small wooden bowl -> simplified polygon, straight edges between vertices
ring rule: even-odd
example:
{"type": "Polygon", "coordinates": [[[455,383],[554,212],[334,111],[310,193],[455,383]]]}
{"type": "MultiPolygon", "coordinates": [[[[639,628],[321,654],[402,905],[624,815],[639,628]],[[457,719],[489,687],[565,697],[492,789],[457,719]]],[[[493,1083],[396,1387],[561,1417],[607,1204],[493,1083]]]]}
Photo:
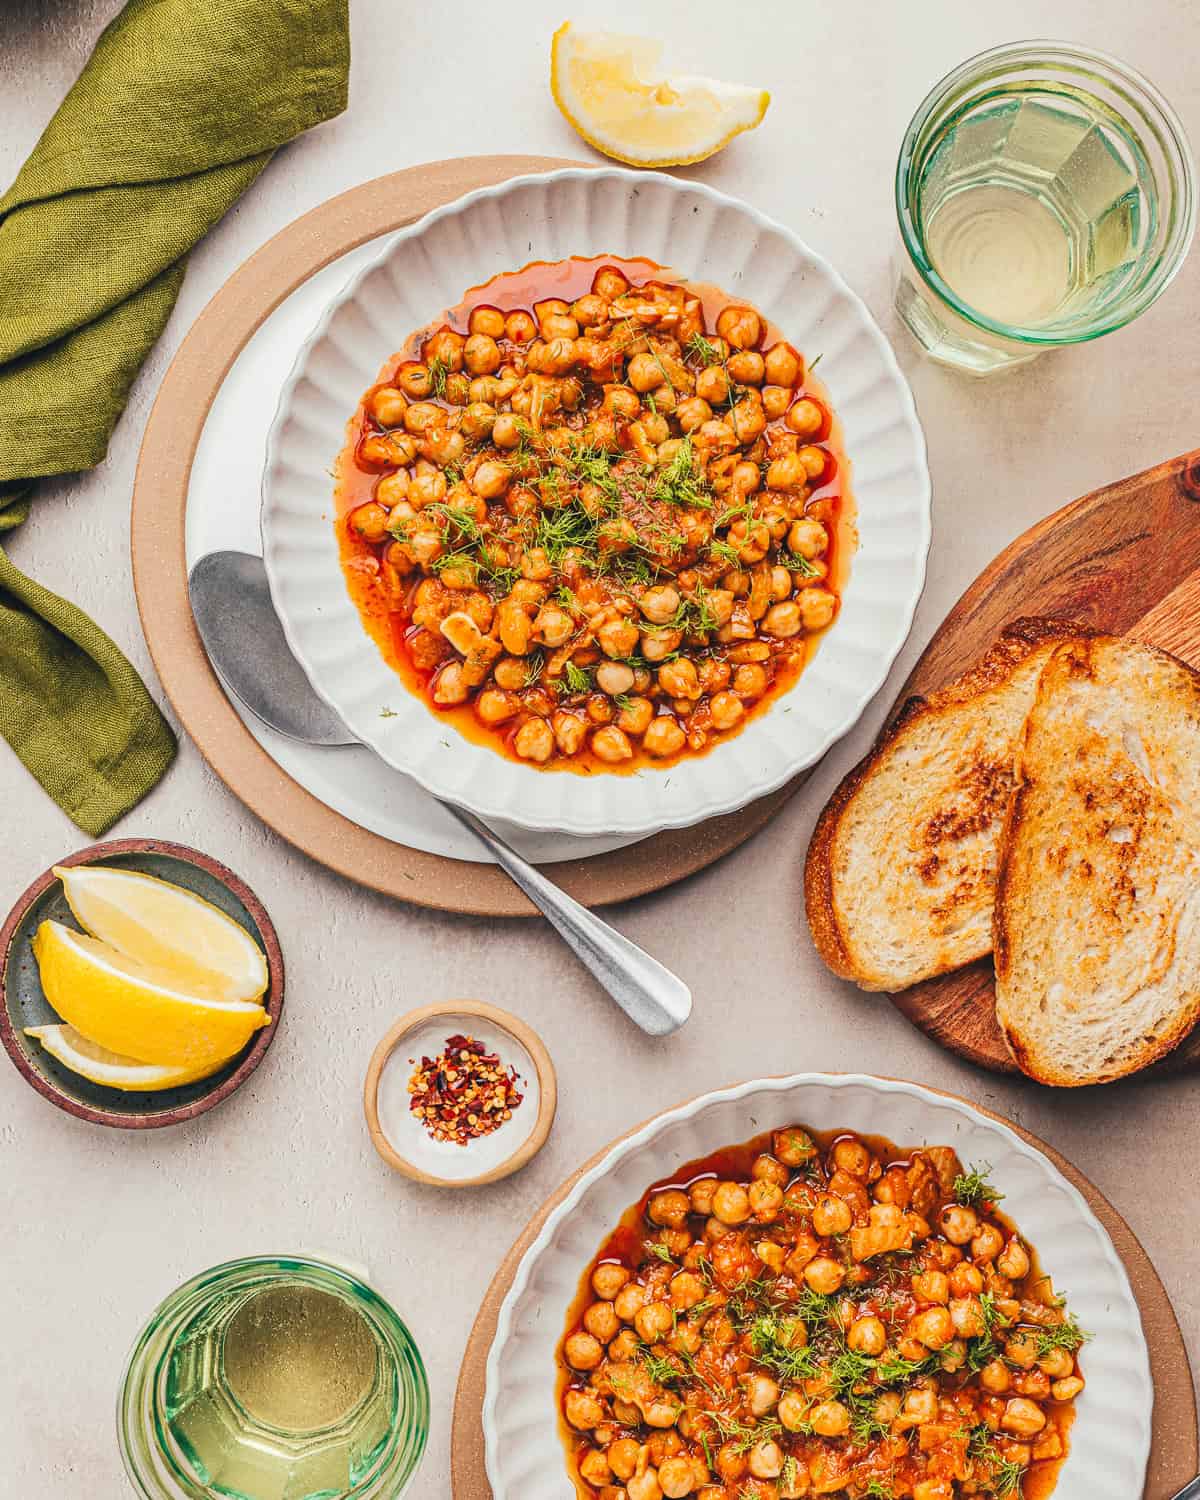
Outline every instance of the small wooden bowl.
{"type": "Polygon", "coordinates": [[[516,1017],[493,1005],[471,1000],[455,1000],[419,1007],[402,1016],[381,1039],[370,1060],[364,1086],[364,1110],[373,1146],[387,1164],[410,1179],[428,1185],[450,1188],[473,1187],[495,1182],[519,1170],[543,1147],[553,1122],[557,1103],[557,1077],[547,1050],[536,1033],[516,1017]],[[410,1110],[407,1084],[414,1063],[423,1055],[437,1056],[449,1035],[469,1034],[517,1070],[524,1099],[501,1128],[464,1146],[433,1140],[410,1110]]]}
{"type": "Polygon", "coordinates": [[[194,849],[161,840],[129,839],[96,844],[55,862],[61,866],[99,863],[153,876],[183,887],[213,904],[244,927],[261,946],[267,959],[270,984],[261,1002],[272,1020],[257,1032],[248,1047],[217,1073],[197,1082],[176,1088],[144,1092],[125,1092],[94,1084],[59,1063],[23,1032],[25,1026],[52,1023],[58,1019],[45,998],[30,944],[40,922],[51,918],[77,928],[59,881],[50,868],[37,878],[18,900],[0,930],[0,1041],[26,1081],[55,1106],[87,1122],[123,1129],[151,1129],[180,1123],[198,1117],[230,1096],[256,1069],[275,1036],[284,997],[284,967],[275,928],[254,893],[227,867],[194,849]]]}

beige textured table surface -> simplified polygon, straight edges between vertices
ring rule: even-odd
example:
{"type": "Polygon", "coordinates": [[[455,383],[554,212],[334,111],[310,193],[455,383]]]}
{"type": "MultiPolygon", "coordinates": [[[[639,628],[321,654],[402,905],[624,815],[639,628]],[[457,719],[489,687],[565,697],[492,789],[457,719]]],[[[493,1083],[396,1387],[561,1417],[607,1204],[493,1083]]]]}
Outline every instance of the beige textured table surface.
{"type": "MultiPolygon", "coordinates": [[[[136,1135],[93,1129],[54,1110],[0,1065],[0,1331],[0,1493],[22,1500],[119,1500],[127,1491],[114,1441],[113,1400],[129,1342],[157,1301],[191,1272],[238,1254],[308,1247],[364,1262],[410,1323],[429,1366],[434,1412],[429,1450],[413,1495],[447,1494],[449,1414],[459,1357],[480,1293],[532,1207],[585,1155],[655,1107],[746,1076],[794,1068],[872,1069],[958,1090],[1050,1139],[1109,1195],[1147,1246],[1174,1300],[1194,1360],[1200,1361],[1196,1082],[1183,1080],[1063,1095],[981,1074],[937,1050],[890,1008],[833,980],[817,962],[801,917],[800,862],[816,811],[829,788],[864,747],[916,655],[963,587],[1020,530],[1075,495],[1200,443],[1195,355],[1200,331],[1200,253],[1157,307],[1130,329],[988,385],[962,381],[920,360],[890,313],[891,174],[900,133],[929,84],[983,46],[1049,32],[1113,52],[1150,74],[1200,139],[1200,14],[1193,0],[1016,0],[990,7],[953,0],[844,0],[828,7],[787,0],[672,0],[649,10],[631,0],[579,7],[577,18],[634,29],[673,17],[683,63],[769,86],[775,98],[763,127],[693,174],[785,221],[842,270],[895,339],[928,435],[936,515],[927,591],[890,686],[774,826],[722,864],[674,890],[614,912],[615,921],[693,984],[696,1014],[681,1036],[653,1045],[634,1032],[543,926],[426,914],[359,890],[299,856],[242,809],[185,740],[172,774],[117,830],[194,843],[238,870],[273,912],[289,969],[284,1029],[262,1068],[234,1100],[188,1128],[136,1135]],[[391,1173],[371,1151],[358,1099],[372,1045],[403,1008],[452,995],[481,996],[517,1011],[541,1032],[560,1071],[560,1117],[545,1151],[517,1178],[463,1197],[420,1188],[391,1173]]],[[[149,675],[132,594],[127,543],[128,498],[142,427],[167,361],[201,307],[241,261],[287,221],[348,185],[422,160],[489,151],[587,153],[553,108],[546,84],[548,40],[565,7],[545,0],[482,8],[465,0],[355,0],[351,110],[283,154],[195,255],[175,317],[139,380],[106,464],[86,479],[48,485],[12,547],[14,559],[91,611],[149,675]]],[[[112,0],[0,0],[0,183],[6,186],[117,5],[112,0]]],[[[85,842],[0,741],[0,908],[53,859],[85,842]]]]}

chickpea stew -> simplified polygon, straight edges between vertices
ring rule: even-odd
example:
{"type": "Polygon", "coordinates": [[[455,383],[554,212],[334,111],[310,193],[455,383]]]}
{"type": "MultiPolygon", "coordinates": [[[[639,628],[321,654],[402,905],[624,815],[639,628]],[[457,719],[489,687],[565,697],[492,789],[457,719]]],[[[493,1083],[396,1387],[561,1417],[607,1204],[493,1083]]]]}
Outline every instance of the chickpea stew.
{"type": "Polygon", "coordinates": [[[966,1171],[949,1147],[900,1150],[883,1140],[792,1126],[691,1164],[647,1190],[589,1265],[559,1348],[561,1420],[570,1473],[580,1495],[608,1500],[790,1500],[810,1496],[918,1500],[1011,1496],[1042,1500],[1052,1491],[1066,1453],[1075,1397],[1084,1385],[1076,1357],[1085,1337],[1007,1217],[982,1171],[966,1171]]]}
{"type": "Polygon", "coordinates": [[[666,764],[712,747],[794,683],[838,608],[839,538],[848,514],[846,462],[827,395],[797,352],[751,307],[712,288],[667,279],[652,263],[598,259],[534,265],[479,287],[438,326],[419,332],[384,368],[352,419],[338,469],[338,541],[348,586],[368,630],[405,684],[470,738],[534,766],[590,772],[666,764]]]}

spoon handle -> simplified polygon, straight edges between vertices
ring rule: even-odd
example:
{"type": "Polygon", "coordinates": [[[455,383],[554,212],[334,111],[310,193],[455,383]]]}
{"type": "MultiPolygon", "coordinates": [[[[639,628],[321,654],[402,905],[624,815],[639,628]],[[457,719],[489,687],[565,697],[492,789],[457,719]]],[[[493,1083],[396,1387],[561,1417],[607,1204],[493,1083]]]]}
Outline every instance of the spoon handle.
{"type": "Polygon", "coordinates": [[[545,877],[468,810],[448,804],[443,804],[490,850],[501,867],[539,909],[580,960],[634,1023],[650,1035],[662,1036],[677,1030],[690,1016],[692,1000],[689,988],[675,975],[545,877]]]}

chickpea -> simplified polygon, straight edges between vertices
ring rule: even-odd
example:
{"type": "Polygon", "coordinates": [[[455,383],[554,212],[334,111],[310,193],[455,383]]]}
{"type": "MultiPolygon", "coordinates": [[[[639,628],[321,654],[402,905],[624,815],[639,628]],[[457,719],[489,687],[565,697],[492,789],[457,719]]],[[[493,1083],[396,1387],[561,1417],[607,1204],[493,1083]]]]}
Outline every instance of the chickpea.
{"type": "Polygon", "coordinates": [[[1033,1401],[1015,1396],[1007,1401],[1000,1423],[1002,1429],[1018,1437],[1029,1437],[1038,1433],[1045,1427],[1047,1419],[1043,1411],[1033,1401]]]}
{"type": "Polygon", "coordinates": [[[605,1415],[604,1408],[598,1397],[592,1391],[569,1388],[564,1397],[564,1414],[569,1425],[579,1430],[590,1430],[604,1421],[605,1415]]]}
{"type": "Polygon", "coordinates": [[[751,1205],[749,1195],[745,1189],[733,1181],[722,1181],[717,1186],[713,1196],[712,1213],[726,1225],[735,1226],[745,1223],[751,1216],[751,1205]]]}
{"type": "Polygon", "coordinates": [[[752,1448],[748,1456],[748,1465],[751,1475],[757,1478],[766,1479],[777,1477],[782,1472],[784,1457],[782,1450],[772,1438],[761,1441],[752,1448]]]}
{"type": "Polygon", "coordinates": [[[640,1456],[639,1445],[633,1438],[619,1438],[609,1445],[606,1456],[613,1475],[624,1482],[635,1473],[640,1456]]]}
{"type": "Polygon", "coordinates": [[[683,1270],[672,1277],[669,1290],[671,1305],[678,1311],[686,1311],[704,1300],[707,1293],[707,1288],[703,1278],[693,1271],[683,1270]]]}
{"type": "Polygon", "coordinates": [[[407,432],[415,437],[423,437],[435,427],[443,423],[445,416],[444,410],[431,402],[419,401],[410,404],[404,414],[404,423],[407,432]]]}
{"type": "Polygon", "coordinates": [[[668,713],[653,718],[643,734],[643,746],[647,752],[659,758],[663,758],[676,754],[686,744],[686,734],[676,720],[668,713]]]}
{"type": "Polygon", "coordinates": [[[828,1195],[819,1199],[813,1211],[812,1220],[814,1232],[822,1237],[826,1237],[844,1233],[852,1226],[852,1212],[848,1203],[837,1197],[828,1195]]]}
{"type": "Polygon", "coordinates": [[[470,695],[470,686],[464,679],[463,664],[455,660],[446,664],[438,673],[433,682],[433,701],[441,706],[454,706],[466,702],[470,695]]]}
{"type": "Polygon", "coordinates": [[[543,718],[532,718],[521,725],[513,739],[513,749],[520,758],[541,764],[549,760],[555,750],[555,738],[549,725],[543,718]]]}
{"type": "Polygon", "coordinates": [[[551,312],[542,317],[539,323],[539,332],[542,338],[548,342],[559,339],[577,340],[580,333],[580,327],[576,319],[568,313],[551,312]]]}
{"type": "MultiPolygon", "coordinates": [[[[432,390],[432,379],[429,369],[425,364],[417,362],[408,362],[397,371],[395,379],[403,398],[422,400],[430,395],[432,390]]],[[[402,410],[400,414],[403,420],[406,412],[402,410]]]]}
{"type": "Polygon", "coordinates": [[[382,386],[373,393],[368,404],[372,416],[384,427],[396,427],[401,425],[408,403],[404,393],[394,386],[382,386]]]}
{"type": "Polygon", "coordinates": [[[372,500],[356,508],[350,515],[350,526],[364,541],[377,544],[389,536],[389,512],[384,506],[372,500]]]}
{"type": "Polygon", "coordinates": [[[1059,1348],[1052,1348],[1037,1360],[1038,1368],[1052,1379],[1058,1379],[1071,1375],[1074,1370],[1074,1358],[1069,1351],[1059,1348]]]}
{"type": "MultiPolygon", "coordinates": [[[[598,1301],[589,1305],[583,1316],[584,1329],[603,1344],[609,1343],[620,1330],[621,1324],[610,1301],[598,1301]]],[[[568,1353],[568,1362],[573,1364],[568,1353]]],[[[575,1368],[584,1368],[576,1364],[575,1368]]]]}
{"type": "Polygon", "coordinates": [[[622,730],[612,725],[598,729],[592,736],[591,748],[598,758],[607,763],[614,764],[632,757],[633,751],[628,739],[622,730]]]}
{"type": "Polygon", "coordinates": [[[626,1493],[629,1500],[662,1500],[663,1493],[658,1481],[657,1470],[648,1466],[642,1473],[636,1474],[626,1482],[626,1493]]]}
{"type": "Polygon", "coordinates": [[[781,1187],[786,1187],[791,1175],[785,1166],[774,1157],[766,1153],[762,1153],[755,1158],[751,1168],[751,1177],[755,1180],[761,1180],[775,1183],[781,1187]]]}
{"type": "Polygon", "coordinates": [[[641,738],[654,718],[654,704],[642,695],[628,698],[618,714],[616,722],[618,727],[627,734],[641,738]]]}
{"type": "Polygon", "coordinates": [[[460,372],[463,368],[464,336],[448,328],[444,327],[436,332],[427,342],[422,351],[425,358],[431,362],[436,360],[449,372],[460,372]]]}
{"type": "Polygon", "coordinates": [[[887,1336],[884,1324],[878,1317],[868,1315],[856,1318],[849,1328],[847,1335],[847,1343],[851,1350],[871,1356],[877,1356],[883,1353],[886,1346],[887,1336]]]}
{"type": "Polygon", "coordinates": [[[619,658],[628,656],[636,650],[639,640],[639,632],[637,626],[629,620],[624,618],[605,622],[597,633],[597,642],[604,653],[611,658],[619,658]]]}
{"type": "Polygon", "coordinates": [[[809,1421],[813,1431],[822,1437],[840,1437],[849,1431],[851,1419],[850,1412],[844,1404],[836,1400],[830,1400],[821,1403],[812,1409],[809,1415],[809,1421]]]}
{"type": "Polygon", "coordinates": [[[604,267],[597,272],[593,282],[592,291],[601,298],[610,301],[619,297],[630,290],[629,283],[622,273],[612,267],[604,267]]]}
{"type": "Polygon", "coordinates": [[[771,346],[766,352],[764,359],[765,379],[771,384],[784,387],[792,387],[799,381],[803,372],[801,359],[792,347],[782,341],[771,346]]]}
{"type": "Polygon", "coordinates": [[[512,691],[523,688],[527,683],[528,669],[526,663],[518,658],[502,657],[493,667],[493,679],[497,687],[512,691]]]}
{"type": "Polygon", "coordinates": [[[747,1192],[753,1217],[760,1223],[769,1223],[778,1218],[783,1202],[783,1190],[778,1184],[757,1180],[751,1183],[747,1192]]]}
{"type": "Polygon", "coordinates": [[[636,1282],[629,1282],[619,1289],[613,1300],[614,1309],[623,1323],[633,1323],[637,1313],[644,1305],[648,1299],[647,1288],[636,1282]]]}
{"type": "Polygon", "coordinates": [[[1020,1395],[1043,1400],[1049,1397],[1051,1390],[1051,1379],[1041,1370],[1036,1368],[1029,1371],[1019,1372],[1013,1376],[1013,1390],[1020,1395]]]}
{"type": "Polygon", "coordinates": [[[695,395],[705,401],[713,408],[723,405],[728,399],[730,387],[729,375],[721,365],[711,365],[700,372],[696,380],[695,395]]]}
{"type": "Polygon", "coordinates": [[[772,1144],[773,1154],[782,1164],[790,1168],[796,1168],[811,1160],[817,1153],[816,1148],[810,1136],[799,1127],[789,1127],[774,1133],[772,1144]]]}
{"type": "Polygon", "coordinates": [[[984,1365],[979,1373],[980,1386],[987,1392],[994,1395],[1004,1395],[1012,1388],[1012,1374],[1003,1359],[996,1358],[984,1365]]]}
{"type": "Polygon", "coordinates": [[[776,1380],[764,1373],[752,1373],[745,1378],[745,1389],[746,1399],[753,1415],[760,1418],[767,1415],[778,1403],[780,1396],[780,1388],[776,1380]]]}
{"type": "Polygon", "coordinates": [[[911,1284],[914,1296],[921,1302],[946,1304],[950,1295],[949,1280],[943,1271],[932,1270],[914,1274],[911,1284]]]}
{"type": "Polygon", "coordinates": [[[730,412],[728,421],[739,445],[752,443],[764,432],[766,425],[766,415],[760,400],[754,399],[749,394],[734,405],[730,412]]]}
{"type": "Polygon", "coordinates": [[[460,430],[437,426],[433,426],[427,430],[417,448],[424,459],[441,466],[456,464],[461,461],[465,453],[466,444],[464,435],[460,430]]]}
{"type": "Polygon", "coordinates": [[[694,700],[700,698],[701,690],[695,665],[691,660],[685,657],[666,663],[658,669],[658,682],[663,691],[672,698],[694,700]]]}
{"type": "Polygon", "coordinates": [[[608,1458],[601,1450],[592,1448],[588,1450],[579,1461],[579,1472],[581,1477],[590,1484],[597,1487],[609,1484],[613,1476],[608,1458]]]}
{"type": "Polygon", "coordinates": [[[638,1334],[646,1343],[654,1344],[673,1328],[674,1314],[669,1303],[661,1301],[650,1301],[638,1310],[634,1318],[634,1325],[638,1334]]]}
{"type": "Polygon", "coordinates": [[[694,1182],[689,1186],[688,1193],[692,1212],[706,1216],[712,1213],[712,1205],[718,1183],[715,1178],[704,1178],[694,1182]]]}
{"type": "Polygon", "coordinates": [[[494,337],[483,333],[472,333],[466,341],[463,351],[463,362],[468,373],[476,377],[494,374],[499,368],[501,361],[500,349],[494,337]]]}
{"type": "Polygon", "coordinates": [[[789,600],[772,605],[768,610],[761,623],[763,633],[777,639],[787,639],[799,634],[802,628],[801,606],[796,602],[789,600]]]}
{"type": "Polygon", "coordinates": [[[810,518],[800,518],[793,522],[788,533],[788,546],[790,551],[810,561],[818,557],[826,550],[828,538],[825,528],[817,521],[810,518]]]}
{"type": "Polygon", "coordinates": [[[1030,1369],[1036,1364],[1038,1357],[1038,1340],[1035,1333],[1027,1329],[1018,1329],[1005,1340],[1004,1348],[1005,1356],[1009,1363],[1021,1369],[1030,1369]]]}
{"type": "Polygon", "coordinates": [[[759,316],[752,308],[732,306],[724,308],[718,317],[716,327],[718,335],[727,341],[733,349],[742,350],[755,348],[762,338],[762,325],[759,316]]]}
{"type": "Polygon", "coordinates": [[[726,691],[717,691],[710,700],[710,713],[713,727],[725,733],[735,727],[744,718],[745,710],[740,699],[734,693],[726,691]]]}
{"type": "Polygon", "coordinates": [[[491,689],[487,689],[479,694],[474,705],[476,714],[485,724],[496,725],[506,722],[514,717],[519,710],[519,702],[513,693],[491,689]]]}
{"type": "Polygon", "coordinates": [[[688,1195],[680,1189],[668,1189],[654,1195],[649,1201],[647,1208],[647,1218],[655,1225],[676,1228],[685,1226],[691,1207],[688,1195]]]}
{"type": "Polygon", "coordinates": [[[680,606],[681,598],[677,589],[670,585],[658,585],[647,589],[639,601],[639,607],[644,617],[653,623],[664,624],[674,617],[680,606]]]}
{"type": "Polygon", "coordinates": [[[505,316],[499,309],[489,306],[480,306],[472,309],[468,317],[468,329],[471,334],[483,334],[495,339],[503,338],[505,330],[505,316]]]}
{"type": "Polygon", "coordinates": [[[805,1282],[813,1291],[824,1294],[832,1294],[840,1289],[846,1279],[846,1270],[843,1265],[827,1256],[818,1256],[805,1267],[803,1274],[805,1282]]]}
{"type": "Polygon", "coordinates": [[[921,1426],[936,1420],[938,1412],[938,1399],[936,1389],[932,1384],[916,1386],[904,1397],[901,1412],[902,1417],[908,1426],[921,1426]]]}
{"type": "Polygon", "coordinates": [[[829,460],[826,451],[814,445],[806,445],[797,451],[796,457],[803,467],[809,482],[815,483],[821,480],[827,469],[829,460]]]}
{"type": "Polygon", "coordinates": [[[658,357],[648,352],[635,354],[629,361],[626,372],[627,381],[634,391],[641,394],[657,390],[667,383],[667,376],[658,357]]]}
{"type": "Polygon", "coordinates": [[[983,1290],[983,1278],[978,1268],[966,1261],[962,1261],[952,1267],[948,1277],[950,1290],[953,1296],[961,1298],[976,1295],[983,1290]]]}
{"type": "Polygon", "coordinates": [[[658,1470],[658,1480],[664,1496],[669,1500],[681,1500],[692,1493],[696,1486],[696,1479],[692,1461],[683,1457],[671,1457],[661,1464],[658,1470]]]}
{"type": "Polygon", "coordinates": [[[781,491],[796,491],[806,487],[809,475],[797,453],[786,453],[771,461],[767,468],[766,483],[769,489],[781,491]]]}
{"type": "Polygon", "coordinates": [[[986,1263],[994,1260],[1003,1248],[1004,1240],[1002,1233],[996,1226],[988,1223],[982,1223],[971,1241],[971,1256],[976,1263],[986,1263]]]}
{"type": "Polygon", "coordinates": [[[979,1223],[977,1214],[971,1208],[956,1204],[948,1204],[943,1209],[939,1217],[939,1226],[942,1233],[951,1243],[960,1246],[969,1243],[977,1232],[979,1223]]]}
{"type": "Polygon", "coordinates": [[[521,424],[519,418],[510,412],[500,412],[495,417],[491,430],[491,439],[496,446],[506,450],[515,448],[521,443],[521,424]]]}
{"type": "Polygon", "coordinates": [[[498,461],[484,461],[475,471],[469,482],[472,489],[481,499],[488,500],[502,495],[509,485],[512,477],[511,471],[506,464],[498,461]]]}
{"type": "Polygon", "coordinates": [[[523,344],[531,342],[537,336],[537,326],[530,314],[521,310],[516,310],[505,316],[504,333],[508,340],[514,343],[523,344]]]}
{"type": "Polygon", "coordinates": [[[777,1412],[778,1419],[786,1430],[794,1432],[801,1430],[807,1426],[811,1402],[798,1390],[789,1390],[782,1395],[778,1403],[777,1412]]]}
{"type": "Polygon", "coordinates": [[[734,1442],[726,1442],[718,1451],[714,1466],[718,1475],[728,1484],[735,1483],[744,1477],[748,1469],[748,1461],[746,1456],[734,1442]]]}
{"type": "Polygon", "coordinates": [[[762,696],[767,687],[767,679],[763,668],[755,663],[738,666],[733,679],[733,691],[744,700],[753,700],[762,696]]]}
{"type": "Polygon", "coordinates": [[[955,1486],[952,1480],[943,1477],[924,1478],[916,1482],[912,1492],[912,1500],[954,1500],[955,1486]]]}
{"type": "Polygon", "coordinates": [[[907,1332],[927,1348],[936,1351],[946,1346],[954,1336],[955,1328],[950,1312],[946,1308],[939,1306],[934,1306],[913,1317],[907,1326],[907,1332]]]}
{"type": "Polygon", "coordinates": [[[791,392],[789,388],[777,385],[767,384],[762,389],[763,408],[768,420],[774,421],[784,417],[791,400],[791,392]]]}
{"type": "Polygon", "coordinates": [[[563,1348],[564,1357],[569,1365],[576,1370],[589,1371],[596,1369],[602,1360],[604,1351],[598,1339],[588,1332],[575,1332],[566,1339],[563,1348]]]}
{"type": "Polygon", "coordinates": [[[592,1273],[591,1288],[599,1300],[611,1302],[630,1279],[630,1272],[625,1268],[613,1262],[604,1262],[597,1266],[592,1273]]]}
{"type": "Polygon", "coordinates": [[[597,668],[595,676],[596,685],[605,693],[613,697],[628,693],[634,684],[634,670],[623,662],[605,661],[597,668]]]}
{"type": "Polygon", "coordinates": [[[619,1363],[634,1360],[641,1346],[639,1338],[632,1326],[622,1328],[609,1344],[608,1351],[608,1360],[619,1363]]]}
{"type": "Polygon", "coordinates": [[[790,431],[801,437],[813,437],[822,430],[825,418],[824,411],[818,403],[809,398],[802,398],[793,404],[786,414],[786,425],[790,431]]]}
{"type": "Polygon", "coordinates": [[[996,1267],[1000,1273],[1014,1281],[1019,1281],[1029,1274],[1031,1262],[1027,1251],[1019,1239],[1014,1235],[996,1259],[996,1267]]]}
{"type": "Polygon", "coordinates": [[[1053,1381],[1050,1388],[1050,1395],[1055,1402],[1066,1402],[1075,1398],[1084,1389],[1084,1380],[1076,1375],[1053,1381]]]}

